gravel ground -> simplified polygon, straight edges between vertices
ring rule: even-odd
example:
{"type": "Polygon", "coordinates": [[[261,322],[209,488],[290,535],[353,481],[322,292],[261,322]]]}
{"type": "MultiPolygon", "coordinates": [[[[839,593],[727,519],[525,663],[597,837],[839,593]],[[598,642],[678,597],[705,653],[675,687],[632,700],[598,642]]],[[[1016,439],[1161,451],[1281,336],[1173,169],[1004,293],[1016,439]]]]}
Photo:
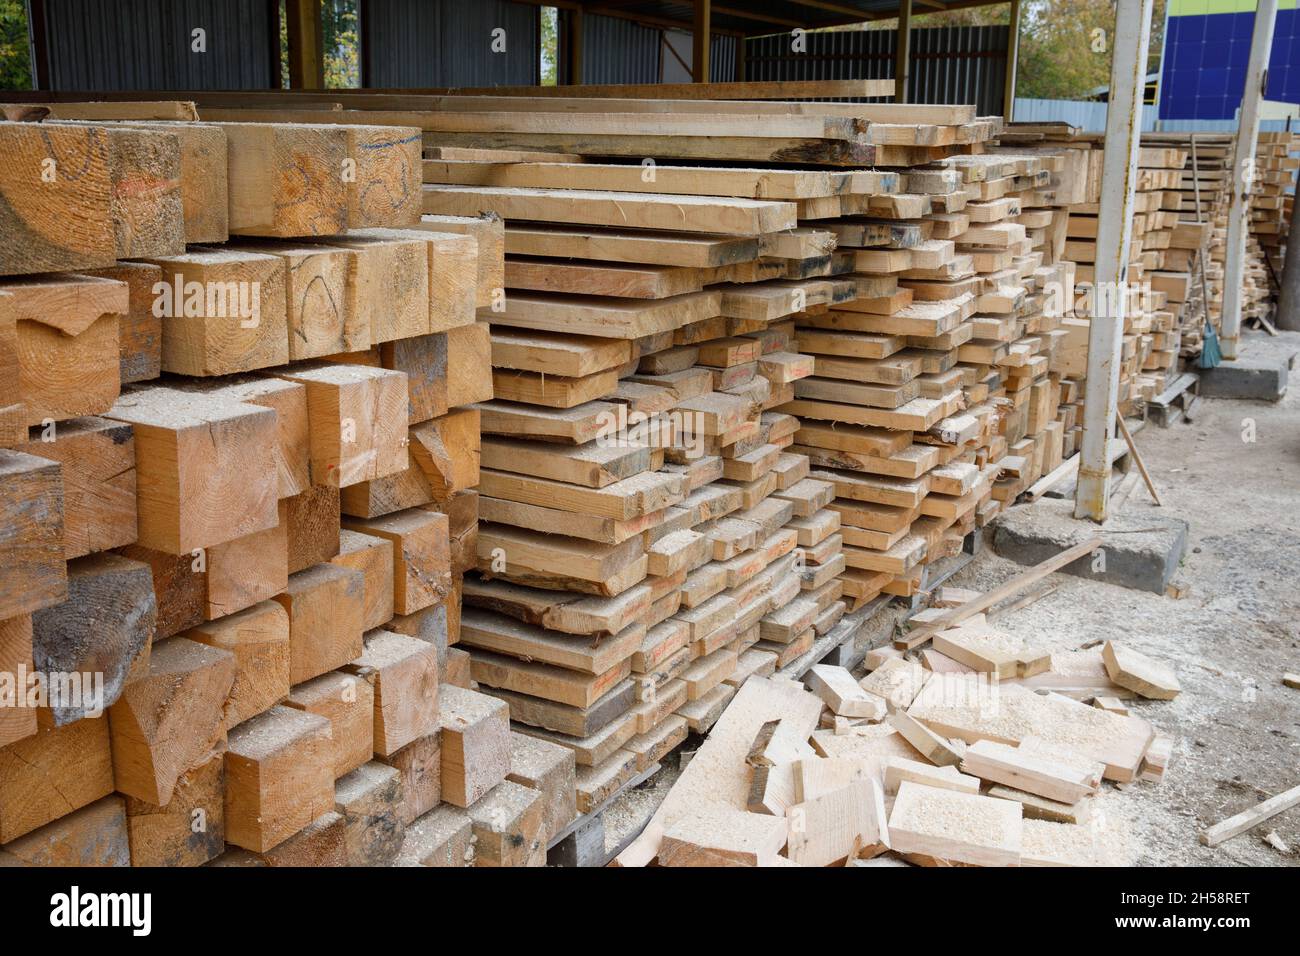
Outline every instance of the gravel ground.
{"type": "MultiPolygon", "coordinates": [[[[1182,598],[1160,596],[1057,574],[1049,579],[1057,588],[1034,603],[995,619],[998,626],[1050,651],[1071,650],[1094,640],[1114,638],[1176,666],[1184,692],[1171,702],[1138,701],[1134,711],[1175,738],[1174,756],[1162,784],[1139,783],[1108,792],[1103,804],[1126,859],[1149,866],[1222,865],[1300,865],[1300,807],[1215,848],[1200,846],[1198,831],[1300,782],[1300,693],[1281,684],[1283,671],[1300,672],[1300,389],[1294,388],[1284,401],[1275,405],[1202,399],[1194,423],[1143,429],[1136,440],[1164,502],[1163,511],[1190,522],[1189,550],[1174,581],[1185,588],[1182,598]],[[1292,849],[1283,854],[1262,841],[1271,829],[1292,849]]],[[[606,843],[611,850],[646,821],[676,778],[674,754],[658,776],[612,805],[606,816],[606,843]]],[[[987,591],[1024,569],[986,550],[949,583],[987,591]]],[[[1126,501],[1125,514],[1153,508],[1140,485],[1126,501]]]]}

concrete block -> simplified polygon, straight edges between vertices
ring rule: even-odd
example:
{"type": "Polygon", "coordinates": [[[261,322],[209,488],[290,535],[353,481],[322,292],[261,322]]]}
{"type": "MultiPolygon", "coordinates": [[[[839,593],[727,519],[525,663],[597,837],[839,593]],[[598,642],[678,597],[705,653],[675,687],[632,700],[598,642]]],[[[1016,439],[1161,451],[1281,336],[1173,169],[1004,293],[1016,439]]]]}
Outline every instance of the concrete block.
{"type": "Polygon", "coordinates": [[[1099,528],[1091,522],[1073,518],[1073,502],[1045,498],[1035,503],[1013,508],[998,519],[995,525],[993,548],[999,555],[1024,565],[1037,564],[1100,533],[1105,541],[1100,561],[1095,553],[1067,565],[1064,572],[1129,588],[1163,594],[1174,576],[1187,545],[1188,523],[1180,519],[1146,510],[1139,513],[1115,515],[1099,528]]]}
{"type": "Polygon", "coordinates": [[[1276,338],[1262,333],[1243,335],[1239,343],[1238,358],[1234,361],[1224,361],[1217,368],[1201,371],[1200,395],[1206,397],[1260,401],[1279,401],[1286,392],[1289,373],[1300,350],[1300,332],[1281,332],[1276,338]]]}

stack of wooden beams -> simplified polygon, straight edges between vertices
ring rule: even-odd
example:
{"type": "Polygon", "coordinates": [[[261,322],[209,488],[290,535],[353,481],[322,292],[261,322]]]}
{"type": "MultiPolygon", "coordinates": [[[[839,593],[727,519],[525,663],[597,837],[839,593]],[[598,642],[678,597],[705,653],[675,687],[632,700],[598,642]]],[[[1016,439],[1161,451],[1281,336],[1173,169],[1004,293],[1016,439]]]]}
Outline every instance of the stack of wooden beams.
{"type": "Polygon", "coordinates": [[[1269,284],[1276,288],[1283,271],[1286,242],[1289,234],[1296,189],[1297,171],[1300,167],[1300,133],[1292,131],[1261,132],[1257,145],[1257,175],[1252,186],[1250,228],[1252,243],[1257,243],[1269,284]]]}
{"type": "MultiPolygon", "coordinates": [[[[9,698],[0,714],[0,860],[35,865],[332,865],[404,862],[455,865],[495,865],[544,863],[546,839],[573,818],[571,754],[511,735],[504,704],[469,689],[468,656],[457,649],[460,572],[475,561],[478,402],[492,397],[488,331],[475,317],[501,283],[501,224],[476,218],[420,222],[419,130],[364,125],[0,123],[0,193],[11,218],[0,237],[0,471],[0,661],[9,698]]],[[[145,121],[175,114],[134,107],[114,114],[145,121]]]]}
{"type": "Polygon", "coordinates": [[[1138,698],[1169,700],[1181,690],[1173,669],[1115,641],[1087,651],[1047,654],[990,624],[983,614],[964,614],[945,625],[941,617],[959,612],[937,608],[926,613],[933,632],[910,652],[900,650],[914,634],[868,653],[864,677],[835,666],[817,665],[800,682],[779,678],[750,680],[690,762],[638,838],[616,860],[623,866],[821,866],[842,865],[1109,866],[1134,864],[1129,836],[1095,807],[1107,783],[1161,782],[1174,744],[1140,715],[1138,698]]]}

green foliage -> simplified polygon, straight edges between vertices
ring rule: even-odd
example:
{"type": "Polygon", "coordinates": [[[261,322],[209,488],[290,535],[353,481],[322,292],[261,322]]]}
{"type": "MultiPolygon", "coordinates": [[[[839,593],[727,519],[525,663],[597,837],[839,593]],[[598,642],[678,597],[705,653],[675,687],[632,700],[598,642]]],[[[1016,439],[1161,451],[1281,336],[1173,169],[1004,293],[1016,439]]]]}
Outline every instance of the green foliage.
{"type": "Polygon", "coordinates": [[[360,86],[360,52],[358,28],[358,0],[325,0],[322,6],[324,76],[325,88],[355,88],[360,86]]]}
{"type": "MultiPolygon", "coordinates": [[[[1016,94],[1023,97],[1059,99],[1085,99],[1097,88],[1109,85],[1115,15],[1114,0],[1022,0],[1022,18],[1016,94]]],[[[913,29],[956,26],[1008,25],[1011,5],[1000,3],[945,12],[913,13],[913,29]]],[[[1163,42],[1166,0],[1154,0],[1148,72],[1158,72],[1163,42]]],[[[897,19],[875,21],[839,29],[897,29],[897,19]]]]}
{"type": "Polygon", "coordinates": [[[541,85],[552,86],[557,84],[557,71],[558,41],[557,28],[558,10],[553,7],[541,7],[540,12],[540,67],[541,85]]]}
{"type": "Polygon", "coordinates": [[[25,4],[20,0],[0,0],[0,89],[17,90],[27,90],[32,88],[32,77],[29,42],[25,4]]]}

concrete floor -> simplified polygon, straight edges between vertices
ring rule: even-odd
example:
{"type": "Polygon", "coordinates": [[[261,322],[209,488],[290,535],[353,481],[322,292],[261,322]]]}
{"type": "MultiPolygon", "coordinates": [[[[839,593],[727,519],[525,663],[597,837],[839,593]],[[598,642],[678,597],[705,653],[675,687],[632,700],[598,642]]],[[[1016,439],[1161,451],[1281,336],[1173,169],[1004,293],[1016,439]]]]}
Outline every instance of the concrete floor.
{"type": "MultiPolygon", "coordinates": [[[[1145,429],[1135,438],[1164,502],[1164,510],[1190,522],[1189,550],[1174,580],[1188,588],[1182,599],[1163,597],[1062,575],[1052,576],[1059,588],[1039,601],[997,619],[998,626],[1054,651],[1075,648],[1094,639],[1116,638],[1176,666],[1184,692],[1172,702],[1139,702],[1134,711],[1176,738],[1174,756],[1163,784],[1135,784],[1106,802],[1107,811],[1126,818],[1133,859],[1141,865],[1300,865],[1300,807],[1279,815],[1269,823],[1211,849],[1198,844],[1198,831],[1269,796],[1300,784],[1300,693],[1281,684],[1282,673],[1300,671],[1300,389],[1294,389],[1276,405],[1203,399],[1194,423],[1145,429]],[[1285,855],[1263,843],[1262,836],[1272,829],[1293,849],[1285,855]]],[[[1023,569],[987,552],[952,582],[987,590],[1023,569]]],[[[1141,485],[1126,502],[1124,513],[1155,512],[1141,485]]]]}
{"type": "MultiPolygon", "coordinates": [[[[1143,429],[1136,439],[1164,502],[1164,510],[1190,522],[1189,550],[1175,579],[1186,591],[1177,599],[1057,574],[1048,579],[1057,589],[1032,604],[997,618],[996,625],[1050,651],[1064,651],[1098,639],[1117,638],[1176,667],[1184,692],[1172,702],[1137,701],[1135,711],[1175,738],[1174,756],[1162,784],[1138,783],[1108,794],[1102,803],[1125,860],[1149,866],[1218,865],[1300,865],[1300,807],[1212,849],[1200,846],[1199,830],[1300,783],[1300,693],[1281,684],[1283,671],[1300,672],[1300,389],[1295,388],[1278,404],[1202,399],[1194,423],[1143,429]],[[1286,855],[1264,843],[1261,837],[1272,829],[1292,848],[1286,855]]],[[[648,817],[676,777],[675,768],[667,767],[661,775],[619,800],[606,821],[609,846],[648,817]]],[[[1024,569],[986,550],[949,583],[987,591],[1024,569]]],[[[1137,515],[1155,509],[1139,485],[1123,508],[1137,515]]]]}

